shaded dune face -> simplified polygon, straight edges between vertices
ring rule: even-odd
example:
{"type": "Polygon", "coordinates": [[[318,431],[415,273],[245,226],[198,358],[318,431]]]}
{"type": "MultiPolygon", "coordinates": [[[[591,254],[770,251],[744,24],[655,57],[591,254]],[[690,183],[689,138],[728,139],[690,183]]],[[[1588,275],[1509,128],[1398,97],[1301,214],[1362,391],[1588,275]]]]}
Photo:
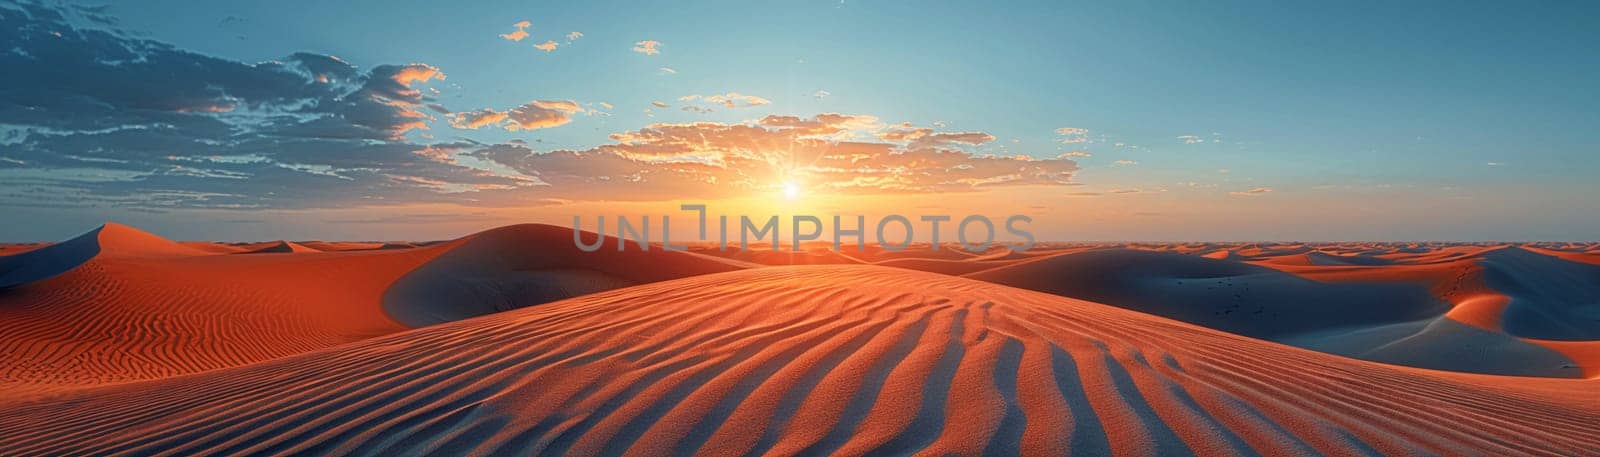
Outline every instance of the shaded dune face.
{"type": "Polygon", "coordinates": [[[1520,248],[1511,247],[1497,250],[1484,254],[1484,280],[1491,287],[1504,293],[1510,300],[1505,306],[1502,326],[1507,333],[1523,337],[1556,340],[1600,340],[1600,266],[1570,261],[1520,248]]]}
{"type": "Polygon", "coordinates": [[[407,332],[251,365],[167,379],[86,389],[52,401],[0,403],[0,448],[10,455],[194,453],[399,455],[475,453],[529,455],[719,455],[1084,454],[1411,454],[1582,455],[1600,447],[1600,397],[1592,381],[1477,376],[1382,365],[1272,344],[1121,309],[955,277],[873,266],[768,267],[631,287],[407,332]]]}
{"type": "Polygon", "coordinates": [[[1512,247],[1486,249],[1458,246],[1396,256],[1394,250],[1375,249],[1357,253],[1331,253],[1300,246],[1276,246],[1228,250],[1230,256],[1190,255],[1177,252],[1111,248],[1052,255],[967,274],[971,278],[1117,306],[1234,333],[1356,358],[1426,368],[1488,374],[1573,378],[1593,375],[1592,356],[1573,358],[1568,349],[1557,350],[1542,339],[1593,340],[1600,317],[1600,268],[1512,247]]]}
{"type": "Polygon", "coordinates": [[[970,278],[1120,306],[1239,334],[1268,339],[1330,328],[1406,322],[1441,314],[1449,305],[1432,296],[1426,286],[1407,284],[1335,284],[1319,282],[1277,270],[1244,263],[1175,253],[1124,249],[1107,249],[1057,256],[969,274],[970,278]]]}
{"type": "MultiPolygon", "coordinates": [[[[730,271],[755,266],[735,261],[686,252],[666,251],[657,246],[646,252],[631,243],[619,253],[618,238],[607,236],[595,252],[582,252],[574,242],[572,229],[548,225],[527,224],[504,227],[476,234],[461,240],[446,253],[404,276],[384,293],[384,307],[393,318],[409,326],[418,327],[545,303],[606,290],[696,275],[730,271]]],[[[583,242],[594,242],[596,234],[584,231],[583,242]]]]}

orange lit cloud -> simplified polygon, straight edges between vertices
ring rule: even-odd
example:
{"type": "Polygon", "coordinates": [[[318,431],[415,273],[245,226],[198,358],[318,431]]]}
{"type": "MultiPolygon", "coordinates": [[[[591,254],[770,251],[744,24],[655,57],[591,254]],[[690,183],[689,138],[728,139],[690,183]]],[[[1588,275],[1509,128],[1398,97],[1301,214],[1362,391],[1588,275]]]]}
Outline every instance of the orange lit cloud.
{"type": "Polygon", "coordinates": [[[474,153],[549,185],[538,189],[544,198],[637,200],[666,194],[678,198],[743,196],[753,191],[771,190],[785,182],[802,182],[811,192],[857,194],[973,191],[996,186],[1033,185],[1067,185],[1078,165],[1064,158],[1038,159],[1026,156],[991,156],[964,150],[993,138],[982,132],[928,133],[919,138],[952,138],[940,141],[886,140],[877,134],[886,128],[872,116],[825,114],[811,117],[771,116],[741,123],[700,122],[677,124],[654,124],[638,130],[613,134],[614,143],[579,151],[536,152],[522,145],[498,145],[474,153]]]}
{"type": "Polygon", "coordinates": [[[1272,192],[1272,188],[1262,187],[1258,187],[1244,191],[1240,191],[1230,192],[1230,195],[1237,196],[1252,197],[1261,195],[1272,192]]]}
{"type": "Polygon", "coordinates": [[[648,55],[656,55],[660,53],[658,48],[661,44],[660,42],[653,40],[644,40],[636,43],[632,50],[635,52],[648,55]]]}
{"type": "Polygon", "coordinates": [[[533,45],[534,48],[542,51],[549,52],[555,51],[558,45],[555,41],[551,40],[547,40],[546,42],[538,44],[533,45]]]}
{"type": "Polygon", "coordinates": [[[514,42],[518,42],[527,37],[530,34],[525,30],[531,26],[531,22],[526,20],[514,24],[515,31],[509,33],[498,35],[502,38],[514,42]]]}
{"type": "Polygon", "coordinates": [[[570,123],[573,115],[585,111],[578,103],[568,100],[540,100],[531,102],[507,111],[499,111],[489,108],[480,110],[459,112],[451,115],[450,123],[454,127],[464,129],[476,129],[487,126],[500,126],[509,131],[532,130],[554,127],[570,123]]]}

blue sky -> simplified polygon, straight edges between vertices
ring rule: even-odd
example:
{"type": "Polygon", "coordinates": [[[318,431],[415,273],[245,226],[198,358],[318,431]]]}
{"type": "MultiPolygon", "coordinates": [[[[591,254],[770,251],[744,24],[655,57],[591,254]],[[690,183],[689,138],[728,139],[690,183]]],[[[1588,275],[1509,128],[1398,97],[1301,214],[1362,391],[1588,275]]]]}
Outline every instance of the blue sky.
{"type": "MultiPolygon", "coordinates": [[[[131,39],[166,43],[178,50],[249,65],[303,52],[335,56],[365,73],[381,65],[426,64],[448,76],[416,85],[428,102],[456,113],[486,108],[503,112],[534,100],[570,101],[584,107],[561,125],[535,129],[453,128],[449,113],[429,112],[426,126],[387,141],[416,145],[463,141],[484,145],[524,142],[530,155],[556,150],[588,151],[656,123],[706,122],[733,125],[772,115],[807,117],[828,112],[872,116],[882,125],[856,133],[870,135],[904,122],[938,131],[987,133],[992,140],[949,145],[975,157],[1024,155],[1040,161],[1069,160],[1077,167],[1058,185],[1028,192],[1050,207],[1053,193],[1104,193],[1136,189],[1158,201],[1129,201],[1122,205],[1180,206],[1290,205],[1314,214],[1318,206],[1360,207],[1363,199],[1411,199],[1415,206],[1458,207],[1498,221],[1492,229],[1433,225],[1402,209],[1372,214],[1348,232],[1351,239],[1376,236],[1453,239],[1593,238],[1600,226],[1592,199],[1600,147],[1596,139],[1600,28],[1592,26],[1600,7],[1575,2],[1526,5],[1444,2],[1289,5],[1271,2],[1026,3],[828,2],[665,2],[644,5],[606,2],[483,2],[466,7],[445,2],[259,2],[251,4],[159,1],[106,6],[112,25],[72,19],[74,26],[115,30],[131,39]],[[761,97],[770,104],[732,108],[680,101],[681,96],[732,93],[761,97]],[[500,38],[522,20],[532,23],[521,42],[500,38]],[[1084,129],[1083,142],[1062,142],[1061,128],[1084,129]],[[631,51],[642,40],[659,41],[658,55],[631,51]],[[558,45],[549,53],[532,47],[548,39],[558,45]],[[682,111],[684,105],[713,108],[707,113],[682,111]],[[1232,198],[1259,188],[1259,198],[1232,198]],[[1387,195],[1380,189],[1405,189],[1406,195],[1387,195]]],[[[13,208],[63,223],[0,230],[0,238],[50,238],[91,218],[124,219],[127,214],[65,202],[13,208]]],[[[1243,220],[1235,230],[1153,232],[1147,236],[1175,239],[1226,235],[1298,238],[1293,231],[1252,231],[1243,220]]],[[[350,210],[371,205],[310,196],[303,208],[267,203],[252,210],[350,210]]],[[[231,217],[203,203],[146,207],[163,213],[193,211],[200,219],[231,217]]],[[[291,233],[341,235],[311,222],[297,222],[291,233]]],[[[463,163],[508,174],[503,165],[478,154],[463,163]]],[[[96,186],[94,193],[150,192],[150,186],[117,190],[96,186]]],[[[219,237],[235,233],[237,224],[212,224],[219,237]]],[[[15,173],[64,173],[36,165],[15,173]]],[[[72,154],[55,146],[31,154],[72,154]]]]}

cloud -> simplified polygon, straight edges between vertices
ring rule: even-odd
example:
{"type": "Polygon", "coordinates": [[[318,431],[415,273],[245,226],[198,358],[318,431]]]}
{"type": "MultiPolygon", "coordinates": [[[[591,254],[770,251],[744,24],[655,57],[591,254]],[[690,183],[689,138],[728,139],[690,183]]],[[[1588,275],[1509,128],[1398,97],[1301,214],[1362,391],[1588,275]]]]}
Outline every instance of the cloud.
{"type": "Polygon", "coordinates": [[[1111,194],[1128,194],[1141,193],[1143,190],[1136,188],[1122,188],[1120,189],[1113,189],[1106,192],[1106,193],[1111,194]]]}
{"type": "Polygon", "coordinates": [[[476,129],[487,126],[499,126],[509,131],[534,130],[560,126],[571,122],[573,115],[585,111],[578,103],[568,100],[536,100],[506,111],[499,111],[489,108],[473,111],[454,112],[450,120],[451,126],[462,129],[476,129]]]}
{"type": "Polygon", "coordinates": [[[1137,161],[1123,159],[1125,160],[1117,160],[1112,163],[1113,166],[1130,166],[1137,165],[1140,163],[1137,161]]]}
{"type": "Polygon", "coordinates": [[[1055,141],[1063,144],[1078,144],[1088,142],[1088,130],[1081,128],[1067,127],[1055,128],[1055,133],[1061,137],[1055,141]]]}
{"type": "Polygon", "coordinates": [[[667,75],[673,75],[678,74],[676,70],[670,67],[660,67],[658,70],[659,73],[667,75]]]}
{"type": "Polygon", "coordinates": [[[821,100],[831,95],[830,91],[823,90],[819,90],[810,95],[817,100],[821,100]]]}
{"type": "Polygon", "coordinates": [[[669,106],[667,103],[660,101],[652,101],[651,104],[652,105],[659,108],[666,108],[669,106]]]}
{"type": "MultiPolygon", "coordinates": [[[[514,107],[453,111],[436,99],[445,70],[421,62],[361,67],[333,56],[305,53],[253,64],[204,55],[117,31],[75,27],[56,7],[0,4],[0,41],[16,48],[1,54],[0,103],[4,160],[0,160],[0,206],[115,207],[156,211],[178,208],[239,210],[359,207],[443,203],[489,207],[516,207],[554,202],[742,196],[795,178],[816,191],[846,194],[980,191],[999,186],[1067,186],[1079,167],[1071,159],[986,155],[974,151],[994,139],[988,132],[949,132],[906,124],[886,125],[873,116],[831,113],[808,116],[771,115],[736,123],[653,124],[612,134],[598,145],[540,152],[521,139],[494,143],[465,139],[440,142],[418,131],[443,122],[470,136],[475,129],[533,130],[568,124],[574,116],[594,112],[571,100],[541,99],[514,107]]],[[[695,107],[757,105],[759,97],[728,94],[698,98],[695,107]]]]}
{"type": "Polygon", "coordinates": [[[1503,166],[1506,165],[1502,162],[1486,162],[1485,164],[1486,166],[1495,167],[1503,166]]]}
{"type": "Polygon", "coordinates": [[[1258,187],[1247,190],[1230,192],[1228,195],[1246,197],[1256,197],[1273,191],[1273,189],[1266,187],[1258,187]]]}
{"type": "Polygon", "coordinates": [[[367,70],[333,56],[301,52],[259,63],[244,63],[191,52],[114,29],[79,27],[67,19],[71,12],[36,4],[0,5],[0,41],[14,45],[13,52],[1,53],[0,85],[0,123],[7,126],[6,161],[0,164],[0,205],[28,204],[61,207],[115,206],[132,209],[197,208],[238,209],[330,207],[455,200],[455,193],[480,189],[508,189],[530,185],[528,178],[464,166],[454,161],[463,144],[412,144],[407,132],[424,129],[440,109],[425,84],[446,78],[442,69],[423,63],[375,66],[367,70]]]}
{"type": "Polygon", "coordinates": [[[468,129],[477,129],[486,126],[498,125],[508,117],[508,113],[487,109],[482,110],[457,112],[453,114],[449,123],[455,128],[468,129]]]}
{"type": "Polygon", "coordinates": [[[1070,151],[1057,156],[1062,158],[1073,157],[1081,157],[1085,158],[1094,156],[1093,154],[1088,152],[1082,151],[1070,151]]]}
{"type": "Polygon", "coordinates": [[[528,36],[529,34],[526,29],[531,26],[531,22],[524,20],[512,25],[517,29],[514,31],[509,33],[498,35],[502,38],[514,42],[519,42],[528,36]]]}
{"type": "Polygon", "coordinates": [[[702,96],[703,95],[689,95],[679,98],[679,101],[688,102],[695,102],[697,101],[709,104],[720,105],[726,108],[733,108],[759,106],[771,104],[770,100],[758,96],[746,95],[735,92],[730,92],[726,94],[702,96]]]}
{"type": "Polygon", "coordinates": [[[1186,144],[1191,144],[1204,143],[1205,139],[1195,135],[1183,135],[1175,138],[1183,141],[1186,144]]]}
{"type": "Polygon", "coordinates": [[[585,35],[581,32],[573,31],[565,35],[567,43],[570,44],[583,37],[585,35]]]}
{"type": "Polygon", "coordinates": [[[552,40],[547,40],[546,42],[538,44],[533,45],[534,48],[543,51],[547,52],[551,52],[555,50],[558,46],[556,42],[552,40]]]}
{"type": "MultiPolygon", "coordinates": [[[[1025,156],[1000,157],[979,155],[947,146],[967,145],[957,140],[937,146],[912,140],[883,141],[874,132],[886,128],[872,116],[826,113],[811,117],[769,116],[742,123],[701,122],[682,124],[653,124],[642,129],[610,135],[614,143],[583,150],[562,150],[540,153],[523,146],[497,145],[472,154],[518,171],[549,185],[550,197],[634,200],[659,195],[672,195],[676,198],[709,198],[738,195],[779,185],[784,180],[801,181],[816,192],[879,193],[974,191],[997,186],[1032,185],[1066,185],[1078,166],[1067,159],[1036,159],[1025,156]]],[[[959,138],[993,137],[985,133],[956,133],[959,138]]]]}
{"type": "Polygon", "coordinates": [[[906,141],[914,148],[937,147],[947,147],[957,145],[980,145],[990,142],[995,139],[992,135],[981,132],[938,132],[931,128],[921,128],[908,123],[901,123],[875,133],[879,138],[892,141],[906,141]]]}
{"type": "Polygon", "coordinates": [[[656,55],[660,53],[658,48],[661,44],[660,42],[653,40],[644,40],[636,43],[632,50],[637,53],[648,55],[656,55]]]}

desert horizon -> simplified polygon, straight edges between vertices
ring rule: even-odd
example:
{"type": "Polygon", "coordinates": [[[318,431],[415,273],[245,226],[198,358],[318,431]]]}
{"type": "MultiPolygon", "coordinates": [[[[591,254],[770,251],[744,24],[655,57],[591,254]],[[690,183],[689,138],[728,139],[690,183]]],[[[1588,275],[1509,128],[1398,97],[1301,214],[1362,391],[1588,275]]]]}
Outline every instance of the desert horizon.
{"type": "Polygon", "coordinates": [[[903,0],[583,2],[372,0],[275,2],[0,0],[0,456],[1600,456],[1600,112],[1600,3],[1121,1],[916,2],[903,0]]]}

